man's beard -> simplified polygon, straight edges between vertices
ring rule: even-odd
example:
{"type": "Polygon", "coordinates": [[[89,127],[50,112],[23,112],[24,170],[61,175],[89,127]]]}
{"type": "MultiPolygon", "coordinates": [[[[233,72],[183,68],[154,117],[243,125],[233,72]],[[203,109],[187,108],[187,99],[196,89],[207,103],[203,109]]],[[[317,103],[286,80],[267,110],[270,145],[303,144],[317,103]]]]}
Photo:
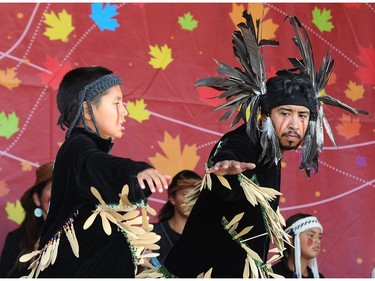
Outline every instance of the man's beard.
{"type": "MultiPolygon", "coordinates": [[[[300,141],[296,144],[298,145],[290,146],[286,146],[280,143],[279,141],[279,146],[282,151],[293,150],[297,149],[300,144],[302,140],[301,136],[295,131],[291,130],[282,134],[282,137],[290,135],[295,135],[300,141]]],[[[293,142],[291,141],[288,143],[292,144],[293,142]]]]}
{"type": "Polygon", "coordinates": [[[297,145],[293,146],[285,146],[280,143],[279,146],[282,151],[286,151],[293,150],[297,149],[301,142],[300,141],[297,145]]]}

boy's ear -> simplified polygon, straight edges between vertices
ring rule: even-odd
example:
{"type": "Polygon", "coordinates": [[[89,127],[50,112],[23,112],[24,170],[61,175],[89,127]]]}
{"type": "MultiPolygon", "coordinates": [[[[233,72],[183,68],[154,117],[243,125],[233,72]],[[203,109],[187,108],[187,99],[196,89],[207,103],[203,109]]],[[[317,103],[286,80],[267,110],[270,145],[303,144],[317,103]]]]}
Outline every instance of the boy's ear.
{"type": "Polygon", "coordinates": [[[84,101],[83,104],[84,116],[86,120],[92,120],[92,117],[89,111],[89,109],[86,101],[84,101]]]}

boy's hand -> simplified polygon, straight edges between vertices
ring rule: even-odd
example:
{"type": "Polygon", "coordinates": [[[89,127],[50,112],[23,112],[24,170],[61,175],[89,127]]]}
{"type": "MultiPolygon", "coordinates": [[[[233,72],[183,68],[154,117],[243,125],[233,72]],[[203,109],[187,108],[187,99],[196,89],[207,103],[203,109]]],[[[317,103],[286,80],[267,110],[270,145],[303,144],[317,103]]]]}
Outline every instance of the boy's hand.
{"type": "Polygon", "coordinates": [[[253,169],[257,166],[255,164],[251,163],[235,161],[236,160],[223,160],[225,161],[220,161],[216,163],[210,168],[206,169],[206,173],[211,173],[222,176],[227,175],[233,175],[241,173],[246,170],[249,169],[253,169]]]}
{"type": "Polygon", "coordinates": [[[145,190],[145,185],[144,181],[146,181],[152,193],[156,192],[156,188],[160,191],[158,192],[163,192],[164,189],[168,189],[168,183],[171,178],[171,176],[167,175],[163,175],[157,170],[153,168],[149,168],[140,172],[137,176],[138,182],[141,188],[145,190]]]}

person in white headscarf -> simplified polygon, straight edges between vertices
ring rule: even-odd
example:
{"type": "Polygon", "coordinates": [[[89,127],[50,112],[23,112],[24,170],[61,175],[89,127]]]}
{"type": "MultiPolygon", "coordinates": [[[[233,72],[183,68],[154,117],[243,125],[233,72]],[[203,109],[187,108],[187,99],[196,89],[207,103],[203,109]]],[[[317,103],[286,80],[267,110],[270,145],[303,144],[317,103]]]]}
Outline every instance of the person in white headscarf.
{"type": "Polygon", "coordinates": [[[297,213],[287,219],[286,224],[285,232],[291,235],[294,249],[287,244],[282,260],[274,265],[272,268],[274,273],[281,275],[286,278],[325,278],[318,270],[317,257],[320,251],[320,247],[323,230],[322,226],[316,217],[308,214],[297,213]]]}

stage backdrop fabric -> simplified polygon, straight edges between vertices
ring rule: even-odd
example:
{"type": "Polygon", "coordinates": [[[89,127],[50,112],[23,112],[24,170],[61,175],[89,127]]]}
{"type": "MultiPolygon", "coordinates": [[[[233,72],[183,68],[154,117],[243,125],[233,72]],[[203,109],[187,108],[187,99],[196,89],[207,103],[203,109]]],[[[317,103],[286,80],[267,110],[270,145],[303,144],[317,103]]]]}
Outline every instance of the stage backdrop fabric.
{"type": "MultiPolygon", "coordinates": [[[[263,51],[268,77],[274,76],[278,69],[291,67],[288,57],[300,57],[292,40],[293,30],[285,16],[296,14],[308,31],[313,45],[317,68],[321,63],[324,55],[329,48],[335,60],[334,72],[325,90],[328,94],[354,106],[371,112],[370,116],[356,116],[328,106],[324,107],[337,143],[337,149],[325,134],[325,147],[319,160],[320,170],[308,180],[298,168],[300,160],[299,150],[285,153],[282,165],[281,211],[285,218],[297,212],[309,213],[317,216],[324,227],[321,252],[318,258],[319,269],[327,278],[369,278],[375,263],[374,173],[375,167],[374,114],[375,64],[375,3],[314,3],[55,3],[1,3],[0,66],[0,250],[8,232],[16,228],[22,219],[23,213],[19,200],[24,191],[32,185],[35,179],[35,170],[42,162],[53,161],[66,133],[56,125],[59,115],[56,105],[57,86],[65,73],[75,67],[101,65],[109,68],[123,78],[122,88],[129,113],[124,138],[115,142],[113,154],[148,162],[164,173],[172,175],[183,169],[191,169],[203,175],[208,155],[214,143],[229,129],[231,121],[217,122],[223,112],[212,111],[221,102],[211,98],[219,93],[209,88],[195,88],[194,84],[200,78],[217,75],[215,60],[240,67],[232,52],[232,33],[243,19],[242,12],[246,9],[259,19],[262,27],[262,38],[280,41],[280,47],[266,47],[263,51]]],[[[166,192],[153,194],[149,202],[158,211],[166,199],[166,192]]]]}

